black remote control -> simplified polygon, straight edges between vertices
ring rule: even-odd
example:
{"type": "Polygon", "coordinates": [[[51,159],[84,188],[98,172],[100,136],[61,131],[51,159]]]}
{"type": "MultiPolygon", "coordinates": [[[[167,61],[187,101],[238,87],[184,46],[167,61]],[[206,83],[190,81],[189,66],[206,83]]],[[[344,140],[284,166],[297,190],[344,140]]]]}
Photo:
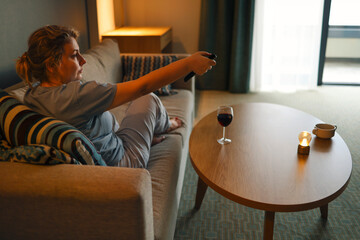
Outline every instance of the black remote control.
{"type": "MultiPolygon", "coordinates": [[[[196,74],[194,72],[190,72],[189,74],[185,76],[184,81],[186,82],[194,76],[196,74]]],[[[206,56],[210,59],[214,59],[218,57],[214,54],[210,54],[212,55],[206,56]]]]}

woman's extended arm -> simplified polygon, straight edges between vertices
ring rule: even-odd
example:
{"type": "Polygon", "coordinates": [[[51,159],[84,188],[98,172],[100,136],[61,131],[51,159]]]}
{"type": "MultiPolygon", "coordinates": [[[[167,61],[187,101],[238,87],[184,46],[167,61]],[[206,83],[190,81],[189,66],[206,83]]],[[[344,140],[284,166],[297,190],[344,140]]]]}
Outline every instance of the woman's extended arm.
{"type": "Polygon", "coordinates": [[[173,82],[191,72],[192,71],[197,74],[201,75],[207,72],[212,66],[216,65],[216,62],[206,57],[210,55],[210,53],[204,52],[198,52],[188,57],[180,60],[179,60],[159,69],[155,70],[144,76],[134,81],[124,82],[117,84],[117,91],[113,101],[109,108],[111,109],[138,98],[144,95],[152,92],[161,87],[173,82]]]}

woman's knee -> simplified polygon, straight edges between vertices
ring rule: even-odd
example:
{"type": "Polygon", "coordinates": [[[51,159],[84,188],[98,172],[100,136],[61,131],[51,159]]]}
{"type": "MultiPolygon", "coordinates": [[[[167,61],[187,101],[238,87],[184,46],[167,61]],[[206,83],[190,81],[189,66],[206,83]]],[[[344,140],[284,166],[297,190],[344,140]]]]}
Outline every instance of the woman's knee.
{"type": "Polygon", "coordinates": [[[157,109],[162,109],[163,107],[163,106],[159,97],[153,93],[148,93],[150,94],[145,95],[142,97],[142,101],[145,107],[146,105],[152,108],[155,107],[157,109]]]}
{"type": "Polygon", "coordinates": [[[149,93],[149,94],[143,96],[147,101],[151,102],[155,102],[157,103],[161,101],[158,96],[153,93],[149,93]]]}

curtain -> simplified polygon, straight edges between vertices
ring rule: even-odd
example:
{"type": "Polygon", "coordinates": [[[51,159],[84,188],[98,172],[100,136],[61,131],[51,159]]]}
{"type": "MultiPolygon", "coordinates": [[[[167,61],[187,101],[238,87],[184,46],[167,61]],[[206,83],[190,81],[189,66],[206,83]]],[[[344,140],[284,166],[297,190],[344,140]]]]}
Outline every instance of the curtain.
{"type": "Polygon", "coordinates": [[[251,68],[251,91],[276,91],[289,92],[298,90],[311,89],[317,86],[318,69],[321,37],[323,10],[324,0],[303,0],[299,1],[289,0],[256,0],[255,12],[254,29],[253,54],[251,68]]]}
{"type": "Polygon", "coordinates": [[[205,75],[199,77],[199,79],[196,83],[197,89],[210,90],[227,90],[236,93],[245,93],[249,91],[250,83],[251,57],[255,0],[202,0],[199,45],[199,49],[217,54],[217,65],[205,75]]]}

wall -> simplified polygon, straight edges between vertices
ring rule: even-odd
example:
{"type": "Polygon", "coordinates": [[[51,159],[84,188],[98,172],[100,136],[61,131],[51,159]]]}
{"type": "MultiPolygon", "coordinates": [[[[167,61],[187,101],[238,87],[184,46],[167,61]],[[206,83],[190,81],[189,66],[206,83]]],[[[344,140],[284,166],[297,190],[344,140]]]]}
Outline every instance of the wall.
{"type": "Polygon", "coordinates": [[[97,0],[97,10],[98,26],[99,40],[101,40],[101,38],[102,34],[115,29],[114,5],[114,0],[97,0]]]}
{"type": "MultiPolygon", "coordinates": [[[[200,19],[200,14],[201,0],[123,0],[124,8],[124,24],[128,26],[172,26],[173,32],[172,52],[183,53],[192,53],[198,50],[200,19]]],[[[123,13],[115,13],[119,15],[123,13]]]]}
{"type": "Polygon", "coordinates": [[[27,50],[27,39],[31,33],[40,27],[49,24],[54,24],[68,26],[72,26],[80,32],[79,47],[83,51],[89,48],[88,30],[87,21],[86,0],[35,0],[1,0],[0,15],[0,88],[6,88],[22,80],[17,75],[15,71],[15,60],[27,50]]]}

